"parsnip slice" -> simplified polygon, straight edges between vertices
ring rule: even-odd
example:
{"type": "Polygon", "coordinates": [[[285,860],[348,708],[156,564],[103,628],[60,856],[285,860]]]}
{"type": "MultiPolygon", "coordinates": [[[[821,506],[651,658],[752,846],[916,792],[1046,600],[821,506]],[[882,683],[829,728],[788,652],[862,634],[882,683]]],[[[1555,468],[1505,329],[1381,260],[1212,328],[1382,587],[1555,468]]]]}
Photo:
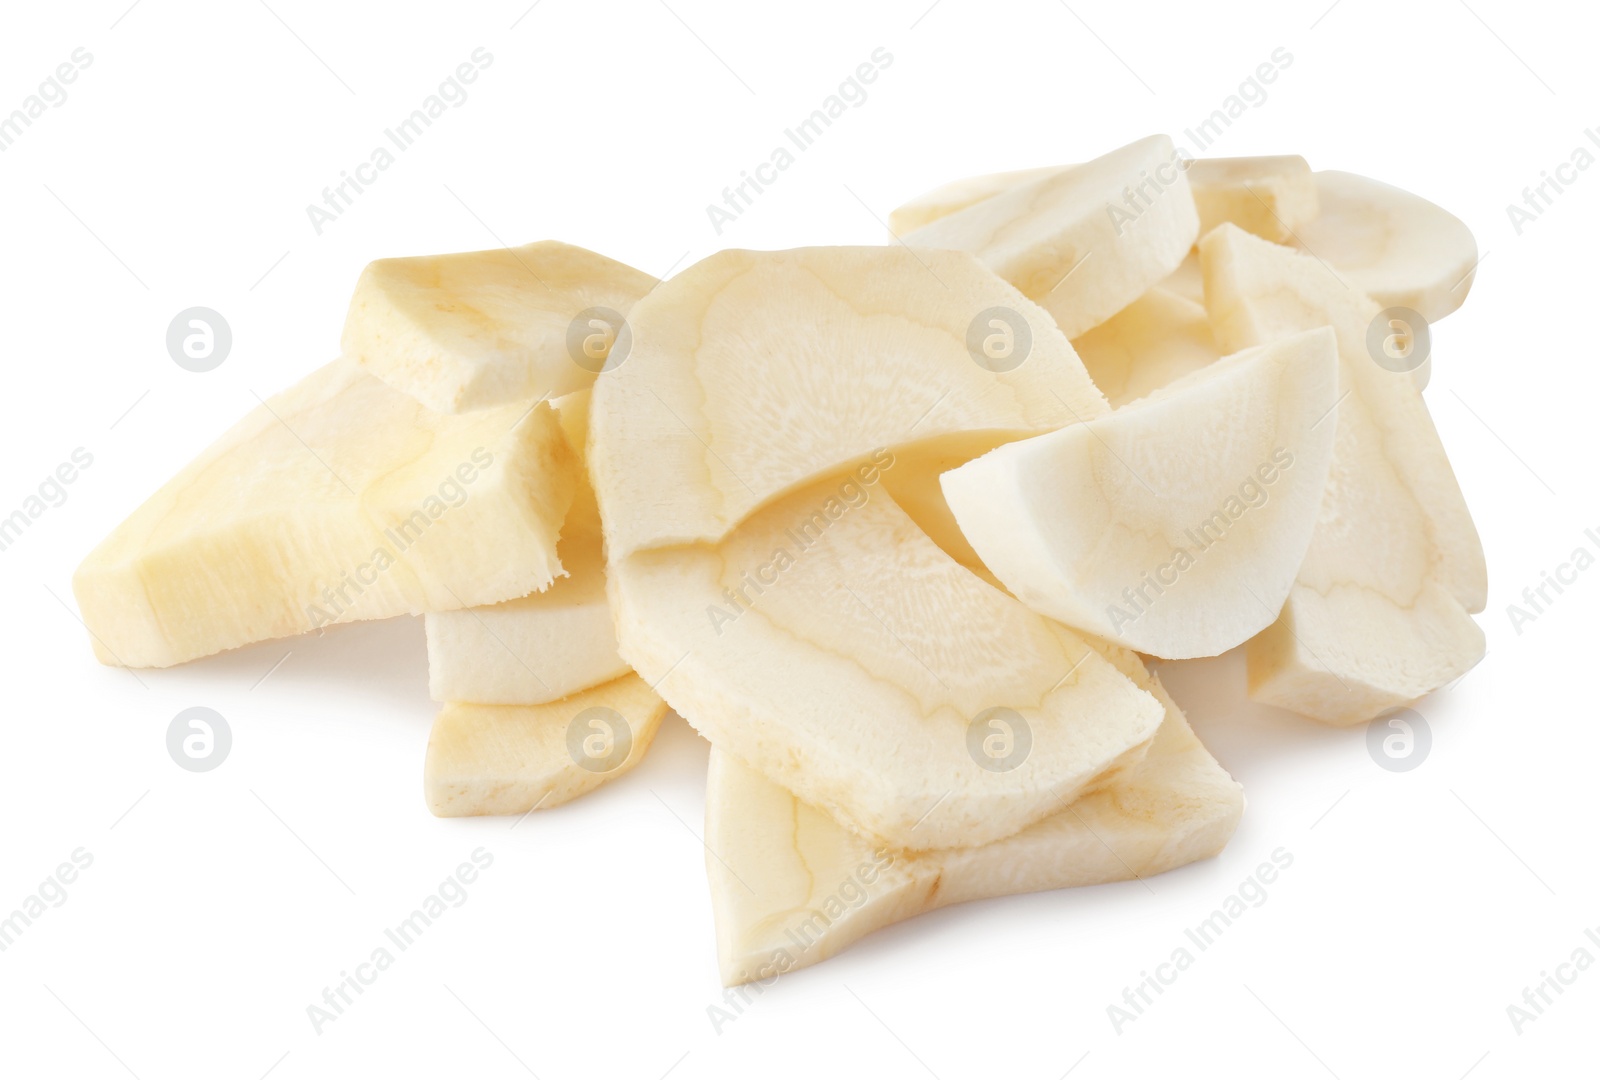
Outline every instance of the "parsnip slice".
{"type": "Polygon", "coordinates": [[[1199,159],[1189,163],[1188,178],[1200,219],[1201,235],[1228,221],[1249,232],[1275,242],[1288,242],[1297,230],[1317,217],[1319,211],[1318,188],[1307,162],[1298,155],[1199,159]]]}
{"type": "Polygon", "coordinates": [[[1483,653],[1483,634],[1467,614],[1486,604],[1486,572],[1478,534],[1421,396],[1407,374],[1387,371],[1368,352],[1367,333],[1380,308],[1314,259],[1224,225],[1201,241],[1201,253],[1213,329],[1224,348],[1274,341],[1316,326],[1333,326],[1340,354],[1340,403],[1331,422],[1336,423],[1334,458],[1317,528],[1277,626],[1249,650],[1252,697],[1331,723],[1359,723],[1430,691],[1470,669],[1483,653]]]}
{"type": "Polygon", "coordinates": [[[1216,855],[1233,834],[1244,805],[1240,788],[1206,750],[1155,678],[1144,673],[1137,658],[1124,653],[1118,664],[1162,702],[1166,716],[1147,755],[1097,791],[1053,812],[1022,832],[978,847],[907,852],[858,836],[722,750],[713,748],[707,785],[706,816],[707,867],[715,919],[719,965],[725,986],[762,980],[824,960],[876,929],[947,905],[997,896],[1143,878],[1216,855]]]}
{"type": "Polygon", "coordinates": [[[668,707],[641,679],[631,673],[554,703],[524,706],[447,703],[437,716],[429,739],[424,774],[425,796],[431,811],[439,817],[525,813],[536,808],[550,808],[576,798],[631,770],[645,756],[668,707]]]}
{"type": "Polygon", "coordinates": [[[888,217],[892,240],[896,240],[932,222],[1017,186],[1065,171],[1072,166],[1046,166],[971,176],[943,184],[919,195],[893,210],[888,217]]]}
{"type": "Polygon", "coordinates": [[[1103,418],[1004,446],[941,477],[945,494],[958,523],[984,563],[1019,600],[1047,616],[1141,652],[1167,658],[1213,656],[1239,645],[1272,623],[1306,554],[1326,485],[1336,425],[1325,420],[1336,404],[1337,358],[1333,333],[1325,328],[1232,355],[1103,418]]]}
{"type": "Polygon", "coordinates": [[[1090,162],[1013,187],[939,219],[903,238],[910,247],[968,251],[1049,311],[1064,335],[1074,338],[1111,317],[1179,266],[1199,234],[1199,221],[1182,164],[1168,136],[1151,136],[1090,162]]]}
{"type": "Polygon", "coordinates": [[[597,373],[612,361],[610,349],[623,334],[607,312],[625,317],[634,302],[657,283],[651,276],[594,252],[554,241],[542,241],[515,248],[378,260],[367,265],[352,296],[342,339],[343,355],[361,363],[368,371],[435,410],[452,412],[568,393],[591,385],[597,373]]]}
{"type": "Polygon", "coordinates": [[[1120,408],[1218,360],[1221,355],[1213,338],[1205,307],[1159,284],[1103,324],[1080,336],[1072,343],[1090,376],[1114,408],[1120,408]]]}
{"type": "Polygon", "coordinates": [[[634,341],[629,362],[599,380],[594,392],[589,462],[613,561],[643,548],[719,540],[756,508],[817,478],[866,460],[875,450],[948,440],[999,442],[1058,428],[1109,409],[1049,316],[967,255],[884,248],[806,248],[787,252],[724,251],[679,274],[639,303],[630,317],[634,341]]]}
{"type": "Polygon", "coordinates": [[[1463,221],[1430,201],[1402,189],[1357,174],[1335,171],[1314,173],[1320,207],[1319,216],[1297,228],[1296,245],[1332,265],[1347,284],[1371,297],[1380,308],[1407,307],[1431,321],[1440,320],[1461,306],[1469,292],[1478,258],[1476,240],[1463,221]]]}
{"type": "Polygon", "coordinates": [[[864,833],[914,849],[984,843],[1018,831],[1046,813],[1045,794],[1063,799],[1141,757],[1163,716],[1158,703],[1088,648],[1073,631],[1039,617],[958,565],[921,532],[869,475],[820,482],[758,512],[715,548],[703,545],[640,552],[610,567],[609,579],[623,657],[710,741],[864,833]]]}
{"type": "Polygon", "coordinates": [[[147,500],[82,562],[72,584],[101,662],[138,667],[167,666],[260,640],[303,633],[323,625],[494,602],[546,588],[562,570],[556,554],[557,532],[574,494],[577,464],[548,405],[520,403],[458,417],[432,412],[344,359],[325,366],[254,410],[147,500]]]}
{"type": "MultiPolygon", "coordinates": [[[[557,553],[567,574],[544,591],[494,605],[427,614],[426,626],[431,692],[434,700],[496,704],[541,704],[617,678],[631,669],[619,655],[606,589],[602,532],[595,498],[586,477],[580,475],[574,500],[562,527],[557,553]]],[[[583,458],[590,390],[565,396],[553,403],[575,456],[583,458]]]]}

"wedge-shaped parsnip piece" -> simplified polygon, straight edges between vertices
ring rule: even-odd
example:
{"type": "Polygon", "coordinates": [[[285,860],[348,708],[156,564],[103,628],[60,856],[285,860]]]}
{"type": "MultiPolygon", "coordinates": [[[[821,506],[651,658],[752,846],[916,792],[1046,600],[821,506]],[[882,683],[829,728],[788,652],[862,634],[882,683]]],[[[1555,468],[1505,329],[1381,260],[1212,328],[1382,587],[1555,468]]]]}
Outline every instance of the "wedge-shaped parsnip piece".
{"type": "Polygon", "coordinates": [[[348,311],[342,342],[344,355],[361,363],[368,371],[434,409],[449,412],[562,395],[591,385],[597,373],[613,362],[610,351],[619,337],[626,348],[626,333],[617,319],[657,283],[651,276],[588,250],[553,241],[541,241],[516,248],[378,260],[369,264],[360,277],[348,311]]]}
{"type": "Polygon", "coordinates": [[[1109,320],[1072,342],[1089,375],[1114,409],[1145,396],[1216,361],[1221,355],[1215,344],[1204,306],[1157,285],[1109,320]]]}
{"type": "MultiPolygon", "coordinates": [[[[427,614],[426,624],[431,692],[434,700],[499,704],[541,704],[614,679],[631,670],[619,656],[605,585],[603,543],[598,508],[586,477],[580,476],[572,506],[562,527],[557,553],[567,574],[547,590],[494,605],[427,614]]],[[[563,430],[577,457],[583,457],[590,390],[565,396],[554,403],[563,430]]]]}
{"type": "Polygon", "coordinates": [[[895,467],[887,460],[851,476],[819,482],[756,513],[721,544],[639,552],[608,570],[622,653],[674,708],[714,743],[864,833],[913,849],[985,843],[1020,830],[1046,813],[1048,797],[1066,798],[1142,755],[1161,720],[1161,707],[1066,628],[1043,619],[959,566],[931,542],[879,487],[876,472],[895,467]]]}
{"type": "Polygon", "coordinates": [[[1314,173],[1320,206],[1318,217],[1297,228],[1298,246],[1332,265],[1347,285],[1370,296],[1382,308],[1407,307],[1433,322],[1460,308],[1471,286],[1478,259],[1476,240],[1464,222],[1429,200],[1381,182],[1348,172],[1323,171],[1314,173]]]}
{"type": "Polygon", "coordinates": [[[546,588],[561,570],[556,554],[557,532],[574,494],[577,464],[548,405],[520,403],[458,417],[432,412],[344,359],[325,366],[250,413],[136,510],[83,561],[72,581],[82,615],[102,663],[159,668],[264,639],[303,633],[323,625],[494,602],[546,588]]]}
{"type": "Polygon", "coordinates": [[[447,703],[436,718],[428,744],[424,778],[425,795],[431,812],[440,817],[526,813],[536,808],[550,808],[578,797],[632,769],[645,756],[668,706],[640,679],[631,673],[560,701],[535,706],[447,703]]]}
{"type": "Polygon", "coordinates": [[[972,176],[946,183],[921,194],[893,210],[888,217],[891,239],[896,240],[921,227],[1014,187],[1065,171],[1071,166],[1047,166],[972,176]]]}
{"type": "Polygon", "coordinates": [[[1253,157],[1197,159],[1189,165],[1188,178],[1200,219],[1201,235],[1228,221],[1251,233],[1279,243],[1288,242],[1297,230],[1318,215],[1318,190],[1308,163],[1300,156],[1253,157]]]}
{"type": "Polygon", "coordinates": [[[601,379],[594,390],[590,467],[613,561],[643,548],[717,540],[758,507],[821,476],[866,460],[877,450],[951,439],[993,445],[1103,414],[1109,408],[1045,313],[967,255],[880,247],[719,252],[675,277],[639,303],[630,317],[634,344],[629,362],[601,379]]]}
{"type": "Polygon", "coordinates": [[[1144,653],[1166,658],[1213,656],[1241,644],[1272,623],[1306,554],[1327,482],[1335,425],[1326,419],[1336,403],[1337,359],[1333,333],[1324,328],[1230,356],[1104,418],[1004,446],[941,477],[955,519],[983,562],[1018,599],[1042,614],[1144,653]]]}
{"type": "Polygon", "coordinates": [[[977,847],[907,853],[858,836],[717,747],[712,750],[706,804],[707,859],[721,973],[725,986],[762,980],[824,960],[878,928],[948,905],[996,896],[1144,878],[1218,854],[1233,834],[1244,805],[1240,788],[1206,750],[1155,678],[1144,673],[1137,658],[1118,650],[1122,666],[1165,705],[1165,718],[1147,755],[1098,790],[1068,805],[1053,802],[1051,814],[1018,834],[977,847]]]}
{"type": "Polygon", "coordinates": [[[1331,325],[1337,338],[1341,364],[1333,464],[1316,531],[1277,626],[1253,643],[1249,653],[1251,697],[1331,723],[1357,724],[1423,695],[1468,670],[1484,652],[1483,634],[1468,615],[1486,604],[1486,571],[1478,535],[1425,404],[1406,374],[1385,370],[1367,350],[1368,330],[1380,313],[1376,302],[1346,286],[1316,260],[1225,226],[1203,239],[1201,253],[1214,332],[1225,349],[1275,341],[1308,328],[1331,325]]]}
{"type": "Polygon", "coordinates": [[[1064,334],[1073,339],[1115,314],[1177,268],[1199,235],[1199,223],[1182,164],[1168,136],[1152,136],[1087,163],[1016,186],[939,219],[903,238],[910,247],[968,251],[1049,311],[1064,334]]]}

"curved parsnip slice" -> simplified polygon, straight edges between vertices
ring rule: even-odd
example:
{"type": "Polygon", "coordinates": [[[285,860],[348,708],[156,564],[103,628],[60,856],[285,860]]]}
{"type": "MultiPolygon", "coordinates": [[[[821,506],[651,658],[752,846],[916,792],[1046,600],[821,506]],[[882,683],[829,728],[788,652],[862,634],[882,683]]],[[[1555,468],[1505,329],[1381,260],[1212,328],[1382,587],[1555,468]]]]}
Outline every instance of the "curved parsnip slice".
{"type": "Polygon", "coordinates": [[[1199,159],[1189,163],[1188,178],[1199,215],[1202,236],[1226,221],[1265,239],[1280,243],[1289,241],[1296,231],[1318,216],[1318,187],[1307,162],[1298,155],[1199,159]]]}
{"type": "Polygon", "coordinates": [[[1218,854],[1233,834],[1244,806],[1240,788],[1205,749],[1154,677],[1145,674],[1137,658],[1124,653],[1112,660],[1162,702],[1166,716],[1146,756],[1098,789],[1016,834],[978,847],[908,852],[862,838],[720,749],[712,749],[706,803],[707,860],[721,973],[725,986],[764,979],[827,959],[876,929],[951,904],[992,897],[1149,877],[1218,854]]]}
{"type": "Polygon", "coordinates": [[[548,405],[520,403],[457,416],[432,412],[344,359],[325,366],[250,413],[145,502],[89,555],[74,574],[73,589],[102,663],[159,668],[261,640],[303,633],[324,625],[491,603],[546,588],[562,570],[556,554],[557,532],[575,492],[577,464],[548,405]]]}
{"type": "Polygon", "coordinates": [[[889,221],[891,239],[896,240],[921,227],[1014,187],[1065,171],[1072,166],[1047,166],[971,176],[943,184],[919,195],[890,212],[889,221]]]}
{"type": "Polygon", "coordinates": [[[641,301],[630,317],[634,346],[627,362],[600,380],[594,391],[589,462],[613,561],[643,548],[719,540],[754,510],[789,491],[867,459],[874,450],[951,439],[1004,441],[1058,428],[1109,409],[1046,314],[970,257],[959,253],[919,253],[897,248],[806,248],[783,252],[723,251],[686,270],[641,301]]]}
{"type": "MultiPolygon", "coordinates": [[[[542,704],[617,678],[630,670],[619,654],[605,585],[603,543],[598,507],[587,479],[580,475],[573,503],[562,526],[557,552],[566,574],[545,591],[497,604],[429,614],[425,617],[431,693],[434,700],[499,704],[542,704]]],[[[583,458],[590,391],[581,391],[554,401],[562,429],[576,456],[583,458]]]]}
{"type": "Polygon", "coordinates": [[[1077,337],[1115,314],[1177,268],[1199,235],[1199,222],[1181,162],[1168,136],[1152,136],[1089,162],[1009,189],[935,221],[903,238],[911,247],[968,251],[1049,311],[1066,337],[1077,337]]]}
{"type": "Polygon", "coordinates": [[[1221,354],[1215,345],[1205,307],[1161,286],[1156,286],[1110,319],[1072,342],[1090,377],[1115,409],[1145,396],[1218,360],[1221,354]]]}
{"type": "Polygon", "coordinates": [[[668,706],[643,681],[631,673],[562,700],[540,705],[488,705],[447,703],[437,716],[429,739],[424,774],[425,797],[433,814],[442,817],[523,813],[568,802],[631,770],[646,754],[668,706]]]}
{"type": "Polygon", "coordinates": [[[959,566],[930,541],[878,486],[878,471],[895,467],[890,458],[850,478],[820,482],[758,512],[720,544],[640,552],[610,567],[609,579],[623,655],[679,713],[716,745],[863,833],[914,849],[986,843],[1019,830],[1046,814],[1050,799],[1065,799],[1142,755],[1161,720],[1161,707],[1064,627],[1045,620],[959,566]]]}
{"type": "Polygon", "coordinates": [[[592,309],[602,308],[621,317],[657,283],[653,277],[602,255],[556,241],[542,241],[515,248],[378,260],[365,267],[351,301],[342,338],[342,352],[378,377],[434,409],[453,412],[564,394],[589,386],[607,363],[618,328],[592,309]]]}
{"type": "Polygon", "coordinates": [[[1263,700],[1330,723],[1358,723],[1434,689],[1466,671],[1483,655],[1483,636],[1468,614],[1486,603],[1486,570],[1478,534],[1421,396],[1407,375],[1386,370],[1367,352],[1367,333],[1379,310],[1376,302],[1348,287],[1316,260],[1225,226],[1203,239],[1201,253],[1214,332],[1225,348],[1274,341],[1314,326],[1333,326],[1340,355],[1340,402],[1331,422],[1336,423],[1334,458],[1317,528],[1277,627],[1250,653],[1252,694],[1263,700]]]}
{"type": "Polygon", "coordinates": [[[1460,307],[1469,292],[1478,258],[1476,240],[1464,222],[1430,201],[1399,188],[1348,172],[1322,171],[1314,174],[1320,203],[1320,215],[1298,228],[1298,246],[1332,265],[1347,284],[1371,297],[1381,308],[1408,307],[1430,321],[1441,319],[1460,307]]]}
{"type": "Polygon", "coordinates": [[[1168,658],[1213,656],[1239,645],[1272,623],[1305,557],[1327,482],[1335,425],[1326,419],[1336,403],[1337,360],[1333,333],[1325,328],[1230,356],[1104,418],[1005,446],[942,476],[950,508],[981,559],[1019,600],[1047,616],[1147,654],[1168,658]]]}

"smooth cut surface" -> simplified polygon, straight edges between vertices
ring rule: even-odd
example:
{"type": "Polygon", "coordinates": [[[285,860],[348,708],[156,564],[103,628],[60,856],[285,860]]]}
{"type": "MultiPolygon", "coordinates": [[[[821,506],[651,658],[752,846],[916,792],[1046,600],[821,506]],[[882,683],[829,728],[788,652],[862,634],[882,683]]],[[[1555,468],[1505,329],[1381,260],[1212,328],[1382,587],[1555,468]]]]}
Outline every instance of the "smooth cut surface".
{"type": "Polygon", "coordinates": [[[1049,311],[1063,333],[1073,339],[1117,313],[1178,267],[1199,235],[1199,221],[1181,161],[1167,135],[1146,138],[1090,162],[1016,186],[939,219],[903,238],[910,247],[968,251],[1049,311]]]}
{"type": "Polygon", "coordinates": [[[932,543],[875,483],[830,480],[805,489],[757,514],[720,545],[642,552],[609,569],[623,655],[691,725],[724,750],[865,834],[915,849],[985,843],[1019,830],[1043,815],[1047,798],[1069,799],[1107,772],[1139,758],[1162,719],[1159,704],[1090,650],[1075,632],[1040,617],[961,567],[932,543]],[[1004,708],[1007,731],[979,717],[1004,708]]]}
{"type": "Polygon", "coordinates": [[[1484,636],[1467,613],[1482,610],[1486,601],[1486,569],[1478,534],[1425,404],[1408,374],[1383,369],[1368,351],[1366,333],[1379,314],[1377,303],[1342,283],[1328,268],[1309,257],[1226,226],[1206,236],[1200,248],[1214,332],[1222,346],[1237,348],[1275,340],[1318,326],[1333,326],[1340,354],[1340,402],[1337,408],[1334,456],[1317,528],[1277,627],[1249,651],[1252,698],[1328,722],[1353,725],[1420,697],[1470,669],[1483,654],[1484,636]]]}
{"type": "Polygon", "coordinates": [[[753,511],[790,491],[887,450],[950,439],[995,443],[1055,429],[1109,410],[1066,340],[1041,310],[966,254],[894,248],[817,248],[778,252],[723,251],[684,271],[643,299],[631,316],[633,347],[628,361],[594,387],[589,465],[613,561],[643,548],[719,540],[753,511]]]}
{"type": "Polygon", "coordinates": [[[1298,230],[1297,246],[1332,265],[1346,284],[1372,298],[1380,308],[1407,307],[1433,322],[1460,308],[1471,288],[1479,255],[1473,232],[1459,218],[1430,201],[1405,190],[1357,174],[1323,170],[1314,174],[1321,212],[1298,230]]]}
{"type": "Polygon", "coordinates": [[[1146,654],[1175,659],[1217,655],[1246,641],[1273,622],[1295,578],[1316,525],[1332,454],[1334,423],[1326,421],[1336,402],[1337,358],[1333,333],[1325,327],[1227,357],[1104,418],[1002,447],[941,477],[946,497],[963,532],[984,563],[1017,598],[1039,613],[1146,654]]]}
{"type": "Polygon", "coordinates": [[[572,800],[631,770],[645,756],[668,707],[643,681],[631,673],[561,701],[529,706],[446,704],[435,719],[428,745],[424,773],[425,798],[432,813],[441,817],[516,814],[553,807],[572,800]]]}
{"type": "Polygon", "coordinates": [[[731,986],[801,968],[828,958],[876,929],[944,906],[1003,895],[1145,878],[1216,855],[1232,836],[1243,809],[1242,791],[1200,743],[1176,705],[1135,656],[1112,648],[1107,658],[1161,701],[1166,716],[1146,756],[1097,790],[1054,812],[1018,834],[978,847],[917,852],[900,851],[858,836],[724,752],[713,748],[707,784],[706,817],[707,867],[715,918],[719,964],[724,984],[731,986]]]}

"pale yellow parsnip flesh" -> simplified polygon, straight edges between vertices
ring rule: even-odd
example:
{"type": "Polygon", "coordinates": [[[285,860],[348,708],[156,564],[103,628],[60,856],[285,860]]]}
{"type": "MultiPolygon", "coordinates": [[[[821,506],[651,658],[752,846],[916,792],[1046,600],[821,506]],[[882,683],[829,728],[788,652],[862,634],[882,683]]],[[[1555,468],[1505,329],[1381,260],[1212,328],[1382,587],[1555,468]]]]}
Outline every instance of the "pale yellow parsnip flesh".
{"type": "Polygon", "coordinates": [[[631,316],[633,344],[629,361],[603,377],[594,390],[589,469],[597,493],[612,560],[645,548],[716,541],[763,504],[868,457],[877,450],[983,436],[1001,443],[1105,413],[1107,406],[1049,316],[965,254],[913,252],[897,248],[806,248],[783,252],[724,251],[683,272],[641,301],[631,316]],[[997,333],[985,322],[1004,316],[1017,363],[995,363],[969,342],[997,333]]]}
{"type": "Polygon", "coordinates": [[[1132,654],[1109,649],[1108,659],[1161,701],[1166,716],[1146,756],[1098,790],[1067,805],[1054,802],[1051,814],[1020,832],[978,847],[908,852],[861,837],[720,750],[713,749],[707,785],[706,841],[717,857],[707,856],[721,973],[726,986],[767,978],[827,959],[874,930],[950,904],[1010,894],[1145,878],[1217,854],[1231,837],[1244,806],[1240,789],[1203,747],[1172,700],[1132,654]]]}
{"type": "Polygon", "coordinates": [[[1486,575],[1479,537],[1425,405],[1407,374],[1385,370],[1367,350],[1367,330],[1379,313],[1377,304],[1307,257],[1224,226],[1200,245],[1214,330],[1224,346],[1275,340],[1310,326],[1332,325],[1340,350],[1340,384],[1333,461],[1316,531],[1279,622],[1249,653],[1252,697],[1334,724],[1359,723],[1423,695],[1468,671],[1483,654],[1483,635],[1468,614],[1485,606],[1486,575]]]}
{"type": "Polygon", "coordinates": [[[537,705],[445,704],[435,720],[428,744],[424,775],[425,798],[433,814],[443,817],[516,814],[553,807],[578,797],[631,770],[644,757],[668,708],[641,679],[630,673],[559,701],[537,705]]]}
{"type": "Polygon", "coordinates": [[[352,295],[342,339],[343,353],[373,374],[438,411],[453,412],[565,394],[590,386],[609,358],[617,327],[593,324],[582,315],[600,307],[625,317],[634,302],[657,284],[653,277],[592,251],[554,241],[543,241],[512,248],[377,260],[367,265],[352,295]]]}
{"type": "Polygon", "coordinates": [[[936,547],[887,496],[875,478],[822,481],[758,512],[720,544],[641,552],[611,566],[609,577],[623,655],[678,711],[716,745],[862,832],[910,849],[984,843],[1019,830],[1039,817],[1046,794],[1066,797],[1141,756],[1162,717],[1158,703],[1090,650],[1074,632],[1039,617],[962,568],[936,547]],[[1005,770],[985,767],[968,744],[971,722],[996,707],[1015,711],[1010,726],[1029,730],[1031,748],[1005,770]]]}
{"type": "Polygon", "coordinates": [[[1040,613],[1147,654],[1171,658],[1219,655],[1270,625],[1288,592],[1315,529],[1332,453],[1334,427],[1325,421],[1336,403],[1337,359],[1333,333],[1323,328],[1221,359],[1101,419],[1004,446],[941,477],[948,503],[976,553],[1012,594],[1040,613]]]}
{"type": "Polygon", "coordinates": [[[252,642],[302,633],[330,624],[495,602],[546,588],[562,570],[556,555],[557,532],[577,484],[575,461],[548,406],[511,405],[460,417],[435,413],[343,360],[327,365],[254,410],[146,501],[87,557],[74,576],[74,591],[102,662],[164,667],[252,642]]]}
{"type": "Polygon", "coordinates": [[[1166,136],[1151,136],[1086,163],[1015,186],[941,218],[903,237],[912,248],[968,251],[1049,311],[1063,333],[1074,338],[1108,319],[1178,268],[1199,234],[1199,221],[1180,158],[1166,136]]]}

